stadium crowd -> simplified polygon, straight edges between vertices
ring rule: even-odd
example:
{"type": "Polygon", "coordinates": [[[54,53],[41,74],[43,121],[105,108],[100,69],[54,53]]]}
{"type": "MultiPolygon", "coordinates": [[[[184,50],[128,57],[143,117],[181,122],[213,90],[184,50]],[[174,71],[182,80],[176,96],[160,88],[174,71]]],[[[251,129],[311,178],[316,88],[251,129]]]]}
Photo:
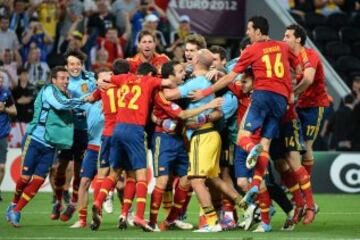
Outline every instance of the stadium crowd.
{"type": "Polygon", "coordinates": [[[357,123],[359,118],[360,100],[360,77],[355,75],[352,84],[353,94],[345,97],[337,111],[331,111],[330,97],[327,93],[322,64],[316,51],[304,47],[308,35],[303,28],[295,24],[284,29],[284,41],[275,41],[268,38],[269,25],[265,17],[257,16],[248,19],[246,37],[240,44],[240,56],[228,61],[227,50],[219,46],[208,46],[204,37],[193,32],[190,27],[190,18],[185,15],[180,17],[179,28],[171,32],[161,1],[145,0],[138,1],[116,0],[111,4],[107,0],[87,1],[37,1],[17,0],[4,2],[0,7],[0,50],[2,65],[0,72],[0,119],[1,129],[0,184],[3,177],[10,123],[10,118],[19,122],[29,123],[22,144],[22,171],[15,190],[14,197],[6,212],[6,218],[15,227],[20,226],[21,211],[35,195],[49,173],[54,194],[54,203],[50,219],[68,221],[78,212],[78,220],[70,227],[87,228],[88,191],[92,181],[94,186],[91,229],[96,230],[101,226],[105,201],[111,201],[111,192],[116,190],[122,206],[118,222],[119,230],[133,224],[147,231],[166,231],[175,226],[181,229],[194,229],[186,220],[187,207],[194,192],[198,199],[200,207],[198,232],[216,232],[240,227],[249,231],[255,222],[259,223],[254,232],[271,232],[272,200],[278,203],[287,216],[282,230],[292,230],[297,223],[311,224],[319,209],[312,196],[311,173],[314,162],[313,151],[316,145],[343,151],[358,150],[360,144],[357,123]],[[144,218],[147,197],[146,148],[151,148],[156,184],[150,199],[150,217],[147,222],[144,218]],[[275,167],[282,179],[282,183],[292,194],[292,203],[287,197],[282,187],[274,181],[269,163],[270,157],[275,163],[275,167]],[[166,220],[158,223],[158,214],[161,204],[167,212],[166,220]],[[72,178],[72,196],[68,194],[69,183],[72,178]],[[238,209],[244,216],[238,218],[238,209]],[[322,143],[315,142],[318,136],[322,143]]]}

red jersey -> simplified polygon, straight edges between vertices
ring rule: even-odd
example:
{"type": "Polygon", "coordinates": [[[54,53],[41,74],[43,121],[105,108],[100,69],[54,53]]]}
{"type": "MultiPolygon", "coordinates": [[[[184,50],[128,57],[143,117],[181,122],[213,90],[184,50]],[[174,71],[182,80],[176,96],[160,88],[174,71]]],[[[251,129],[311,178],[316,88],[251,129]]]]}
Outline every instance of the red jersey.
{"type": "MultiPolygon", "coordinates": [[[[242,121],[251,102],[251,96],[252,95],[243,93],[241,85],[239,81],[236,81],[228,85],[229,90],[233,92],[236,97],[238,98],[237,122],[239,128],[242,121]]],[[[260,127],[251,137],[251,138],[255,144],[259,143],[261,138],[261,129],[260,127]]]]}
{"type": "MultiPolygon", "coordinates": [[[[163,64],[168,62],[169,60],[169,59],[166,55],[162,54],[159,54],[155,53],[152,58],[148,62],[154,66],[157,70],[159,75],[161,74],[161,68],[163,64]]],[[[139,53],[134,56],[135,57],[129,58],[126,60],[129,62],[130,68],[130,72],[132,73],[136,73],[136,71],[139,65],[145,62],[144,58],[142,57],[140,53],[139,53]]]]}
{"type": "Polygon", "coordinates": [[[140,76],[133,74],[122,74],[118,75],[112,76],[111,81],[115,84],[119,86],[118,95],[117,114],[116,121],[119,123],[125,123],[138,125],[145,126],[148,118],[148,114],[152,97],[153,91],[161,86],[162,79],[148,76],[140,76]]]}
{"type": "Polygon", "coordinates": [[[323,67],[322,62],[321,64],[320,58],[316,51],[312,49],[307,48],[303,48],[298,57],[298,58],[304,71],[307,68],[314,68],[316,71],[313,82],[304,92],[300,94],[298,101],[298,106],[296,106],[300,108],[313,107],[325,107],[329,106],[329,101],[326,89],[325,78],[323,67]]]}
{"type": "Polygon", "coordinates": [[[295,104],[290,104],[288,107],[288,108],[286,112],[283,117],[282,122],[283,123],[291,122],[293,120],[297,119],[298,117],[295,106],[295,104]]]}
{"type": "Polygon", "coordinates": [[[97,43],[100,48],[102,46],[107,50],[108,54],[108,62],[110,63],[114,62],[117,58],[124,58],[124,51],[127,41],[122,37],[120,37],[118,38],[119,44],[114,43],[102,37],[98,37],[97,39],[97,43]]]}
{"type": "MultiPolygon", "coordinates": [[[[166,99],[162,92],[158,92],[155,96],[154,104],[153,113],[157,118],[161,120],[170,119],[176,119],[182,111],[181,107],[175,103],[167,100],[166,99]]],[[[160,126],[156,125],[155,132],[168,132],[161,126],[160,126]]]]}
{"type": "Polygon", "coordinates": [[[236,81],[228,85],[229,90],[237,97],[238,101],[237,121],[237,122],[239,126],[245,113],[250,103],[250,95],[248,94],[243,93],[240,81],[236,81]]]}
{"type": "Polygon", "coordinates": [[[284,42],[269,40],[267,41],[255,42],[244,50],[233,70],[235,73],[243,73],[250,65],[254,73],[254,90],[261,90],[270,91],[281,95],[289,99],[292,89],[290,71],[290,67],[291,65],[294,69],[298,63],[297,58],[292,53],[288,45],[284,42]]]}
{"type": "Polygon", "coordinates": [[[111,88],[105,91],[102,91],[98,89],[92,94],[95,99],[98,100],[102,99],[102,106],[105,120],[103,134],[105,136],[112,136],[114,127],[115,127],[116,123],[116,118],[117,110],[116,103],[118,102],[117,93],[118,88],[111,88]]]}

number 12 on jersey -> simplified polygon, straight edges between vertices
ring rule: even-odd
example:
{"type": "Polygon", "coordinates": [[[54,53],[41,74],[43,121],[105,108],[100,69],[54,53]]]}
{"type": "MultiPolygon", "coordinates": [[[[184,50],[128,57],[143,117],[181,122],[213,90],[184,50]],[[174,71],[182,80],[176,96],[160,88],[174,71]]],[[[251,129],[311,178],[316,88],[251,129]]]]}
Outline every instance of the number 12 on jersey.
{"type": "Polygon", "coordinates": [[[137,110],[139,109],[139,107],[136,103],[142,92],[140,86],[136,85],[130,87],[126,84],[124,84],[118,89],[111,88],[106,91],[107,96],[109,97],[110,109],[111,112],[114,113],[117,111],[117,107],[120,108],[126,108],[126,107],[130,109],[137,110]],[[128,93],[132,92],[133,96],[130,100],[128,104],[125,102],[125,98],[128,93]],[[116,101],[116,96],[118,99],[117,103],[116,101]]]}

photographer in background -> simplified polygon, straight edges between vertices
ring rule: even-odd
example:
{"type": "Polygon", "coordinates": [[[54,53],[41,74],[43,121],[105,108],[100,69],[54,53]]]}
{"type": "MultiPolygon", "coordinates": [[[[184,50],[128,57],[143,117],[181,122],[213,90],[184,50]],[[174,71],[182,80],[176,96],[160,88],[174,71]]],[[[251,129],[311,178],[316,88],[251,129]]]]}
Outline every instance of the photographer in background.
{"type": "MultiPolygon", "coordinates": [[[[10,116],[16,116],[17,112],[11,93],[8,88],[3,87],[4,74],[0,74],[0,187],[5,174],[5,164],[7,155],[8,143],[8,137],[11,129],[10,122],[10,116]]],[[[3,200],[1,196],[1,191],[0,194],[0,201],[3,200]]]]}

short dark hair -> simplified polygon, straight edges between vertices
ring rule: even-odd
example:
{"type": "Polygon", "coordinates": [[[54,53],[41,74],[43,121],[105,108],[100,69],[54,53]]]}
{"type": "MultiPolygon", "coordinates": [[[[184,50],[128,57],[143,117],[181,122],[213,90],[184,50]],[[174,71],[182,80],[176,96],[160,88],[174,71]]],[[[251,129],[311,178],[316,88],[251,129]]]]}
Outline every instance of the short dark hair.
{"type": "Polygon", "coordinates": [[[51,81],[54,77],[56,80],[57,76],[57,73],[60,72],[67,72],[67,69],[63,66],[55,66],[55,67],[51,69],[51,75],[50,73],[51,79],[51,81]]]}
{"type": "Polygon", "coordinates": [[[249,67],[244,71],[244,75],[248,76],[249,77],[254,77],[254,75],[253,71],[251,67],[249,67]]]}
{"type": "Polygon", "coordinates": [[[299,38],[301,39],[300,42],[301,45],[304,46],[307,38],[307,34],[303,27],[299,26],[301,25],[296,24],[292,24],[286,27],[287,30],[294,30],[294,34],[295,38],[299,38]]]}
{"type": "Polygon", "coordinates": [[[156,39],[154,34],[147,30],[142,30],[138,35],[137,41],[139,42],[141,41],[143,37],[147,36],[151,36],[153,39],[155,43],[155,39],[156,39]]]}
{"type": "Polygon", "coordinates": [[[17,71],[17,75],[19,75],[24,72],[28,73],[28,70],[24,67],[22,66],[18,68],[17,71]]]}
{"type": "Polygon", "coordinates": [[[0,20],[5,19],[6,20],[10,20],[10,15],[8,14],[0,14],[0,20]]]}
{"type": "Polygon", "coordinates": [[[128,73],[130,70],[130,66],[127,60],[119,58],[115,60],[112,65],[113,73],[116,75],[128,73]]]}
{"type": "Polygon", "coordinates": [[[259,29],[262,35],[268,35],[269,33],[269,26],[268,21],[265,17],[261,16],[253,16],[247,21],[253,23],[253,27],[255,30],[259,29]]]}
{"type": "Polygon", "coordinates": [[[241,41],[239,46],[241,50],[243,50],[249,45],[251,45],[251,42],[249,37],[244,37],[241,41]]]}
{"type": "Polygon", "coordinates": [[[157,69],[151,64],[146,62],[141,64],[140,64],[137,69],[137,72],[136,73],[140,75],[148,75],[150,72],[152,76],[156,76],[157,72],[157,69]]]}
{"type": "Polygon", "coordinates": [[[227,54],[225,49],[223,47],[216,45],[212,45],[214,46],[211,46],[209,50],[214,54],[219,54],[221,60],[223,60],[227,58],[227,54]]]}
{"type": "Polygon", "coordinates": [[[162,79],[163,78],[167,78],[172,75],[174,76],[175,74],[175,65],[182,64],[178,61],[170,61],[162,65],[161,72],[162,79]]]}
{"type": "Polygon", "coordinates": [[[72,56],[79,59],[82,62],[80,63],[84,63],[86,59],[86,55],[82,52],[76,49],[69,49],[65,52],[64,56],[66,60],[66,65],[67,63],[68,57],[72,56]]]}
{"type": "Polygon", "coordinates": [[[198,46],[198,50],[202,49],[207,48],[207,44],[205,39],[202,35],[196,34],[190,34],[190,35],[186,37],[185,42],[186,45],[188,43],[193,44],[198,46]]]}

